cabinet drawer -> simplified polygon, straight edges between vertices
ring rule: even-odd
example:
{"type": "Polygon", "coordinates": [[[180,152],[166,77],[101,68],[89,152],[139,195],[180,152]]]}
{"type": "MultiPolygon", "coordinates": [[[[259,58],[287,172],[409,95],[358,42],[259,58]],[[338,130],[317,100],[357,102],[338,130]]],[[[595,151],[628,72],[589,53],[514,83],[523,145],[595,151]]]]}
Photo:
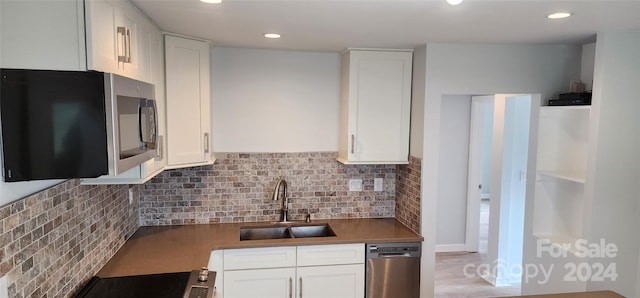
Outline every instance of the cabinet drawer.
{"type": "Polygon", "coordinates": [[[224,270],[253,269],[269,268],[288,267],[296,267],[296,247],[267,247],[265,248],[230,249],[224,251],[224,270]]]}
{"type": "Polygon", "coordinates": [[[365,253],[365,244],[340,244],[338,245],[325,245],[303,246],[299,246],[297,250],[297,266],[303,266],[331,265],[342,264],[357,264],[364,263],[365,253]]]}

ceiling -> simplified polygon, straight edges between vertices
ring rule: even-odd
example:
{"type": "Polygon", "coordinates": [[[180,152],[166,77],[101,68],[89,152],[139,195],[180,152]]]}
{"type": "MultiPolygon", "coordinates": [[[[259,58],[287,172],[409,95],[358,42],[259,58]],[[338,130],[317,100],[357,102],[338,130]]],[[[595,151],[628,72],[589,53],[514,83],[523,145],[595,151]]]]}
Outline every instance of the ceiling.
{"type": "Polygon", "coordinates": [[[586,0],[553,1],[547,0],[528,1],[524,0],[466,0],[460,5],[452,6],[441,0],[225,0],[220,4],[208,4],[195,0],[131,0],[135,5],[154,21],[164,31],[211,40],[214,46],[313,51],[341,51],[348,47],[389,48],[412,48],[429,43],[567,43],[578,44],[593,41],[597,31],[640,30],[640,0],[617,1],[613,0],[590,1],[586,0]],[[556,20],[547,19],[546,15],[558,11],[568,11],[574,14],[571,18],[556,20]],[[276,32],[283,36],[279,39],[266,39],[261,35],[268,32],[276,32]]]}

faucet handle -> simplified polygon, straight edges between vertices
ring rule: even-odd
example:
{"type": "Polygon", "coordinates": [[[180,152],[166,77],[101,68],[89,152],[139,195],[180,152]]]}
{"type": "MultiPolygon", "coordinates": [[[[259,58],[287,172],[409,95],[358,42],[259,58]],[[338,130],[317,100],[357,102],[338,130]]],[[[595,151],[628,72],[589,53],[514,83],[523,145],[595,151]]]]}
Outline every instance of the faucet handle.
{"type": "Polygon", "coordinates": [[[306,223],[310,223],[311,221],[311,213],[307,213],[305,221],[306,223]]]}

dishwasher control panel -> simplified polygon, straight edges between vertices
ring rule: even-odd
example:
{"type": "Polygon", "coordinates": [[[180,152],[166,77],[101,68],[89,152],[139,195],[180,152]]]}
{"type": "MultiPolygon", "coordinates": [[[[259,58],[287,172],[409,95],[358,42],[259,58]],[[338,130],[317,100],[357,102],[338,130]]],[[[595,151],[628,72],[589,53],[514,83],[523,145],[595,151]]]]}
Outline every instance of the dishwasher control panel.
{"type": "Polygon", "coordinates": [[[421,242],[410,242],[408,243],[385,243],[367,244],[367,258],[371,258],[389,256],[398,256],[417,257],[421,256],[421,242]]]}

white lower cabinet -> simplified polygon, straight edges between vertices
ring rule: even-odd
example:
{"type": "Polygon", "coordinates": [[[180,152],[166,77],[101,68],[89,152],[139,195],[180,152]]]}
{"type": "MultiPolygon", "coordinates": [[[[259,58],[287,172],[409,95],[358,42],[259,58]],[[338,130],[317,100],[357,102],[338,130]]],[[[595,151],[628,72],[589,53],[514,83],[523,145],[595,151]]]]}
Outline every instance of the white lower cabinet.
{"type": "Polygon", "coordinates": [[[352,264],[350,265],[341,265],[323,266],[301,267],[297,267],[297,289],[298,297],[307,298],[324,298],[328,297],[341,298],[360,298],[364,297],[364,264],[352,264]]]}
{"type": "Polygon", "coordinates": [[[289,268],[280,268],[266,269],[246,270],[224,271],[224,297],[267,298],[273,298],[292,297],[295,292],[295,284],[296,269],[293,267],[289,268]]]}
{"type": "Polygon", "coordinates": [[[267,297],[288,298],[296,297],[301,298],[323,297],[344,298],[364,298],[364,254],[365,244],[340,244],[338,245],[325,245],[253,248],[221,250],[213,251],[209,264],[209,269],[217,272],[216,283],[218,298],[263,298],[267,297]]]}

